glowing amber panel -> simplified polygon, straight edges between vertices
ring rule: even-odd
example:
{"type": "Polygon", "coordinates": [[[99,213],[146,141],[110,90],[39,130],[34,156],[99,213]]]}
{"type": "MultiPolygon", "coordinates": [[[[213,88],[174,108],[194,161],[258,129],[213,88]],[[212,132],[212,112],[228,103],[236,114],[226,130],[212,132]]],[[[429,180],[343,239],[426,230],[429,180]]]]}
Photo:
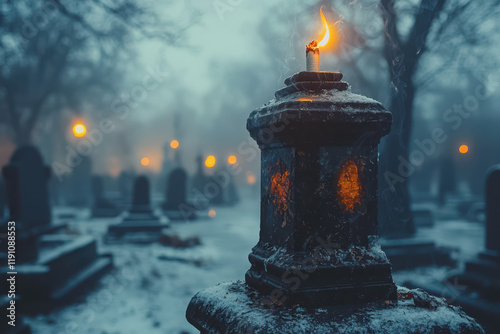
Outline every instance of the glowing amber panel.
{"type": "Polygon", "coordinates": [[[283,213],[288,209],[287,204],[290,188],[289,171],[287,170],[283,172],[278,171],[271,176],[271,187],[270,191],[273,197],[273,201],[274,205],[276,211],[279,211],[283,213]]]}
{"type": "Polygon", "coordinates": [[[345,211],[353,211],[356,205],[361,204],[361,199],[362,185],[359,176],[358,168],[355,162],[351,160],[347,160],[340,168],[339,171],[337,185],[337,191],[338,197],[343,205],[345,211]]]}

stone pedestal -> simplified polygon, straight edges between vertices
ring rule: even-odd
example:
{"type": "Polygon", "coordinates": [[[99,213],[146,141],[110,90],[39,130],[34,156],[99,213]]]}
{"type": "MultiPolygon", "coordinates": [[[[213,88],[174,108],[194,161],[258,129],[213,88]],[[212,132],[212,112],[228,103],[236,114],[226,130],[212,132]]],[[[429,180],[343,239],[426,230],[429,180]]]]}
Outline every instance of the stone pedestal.
{"type": "Polygon", "coordinates": [[[407,334],[428,333],[485,333],[476,322],[457,307],[449,306],[440,299],[429,295],[421,290],[411,290],[397,287],[397,300],[380,301],[362,304],[334,305],[320,308],[287,307],[277,306],[270,303],[268,295],[263,295],[257,290],[241,282],[224,283],[202,291],[194,296],[187,310],[187,317],[191,324],[203,333],[266,334],[293,334],[368,333],[403,333],[407,334]]]}
{"type": "Polygon", "coordinates": [[[432,332],[454,333],[481,332],[480,326],[462,313],[419,291],[398,290],[392,281],[391,266],[378,243],[378,199],[377,195],[378,145],[381,137],[390,132],[391,115],[379,102],[350,92],[340,73],[322,72],[300,72],[285,80],[286,87],[276,92],[275,99],[252,112],[247,122],[247,128],[262,150],[260,240],[249,255],[251,266],[245,277],[246,282],[229,283],[200,292],[192,299],[187,311],[187,319],[202,333],[342,333],[393,332],[418,333],[424,328],[432,332]]]}

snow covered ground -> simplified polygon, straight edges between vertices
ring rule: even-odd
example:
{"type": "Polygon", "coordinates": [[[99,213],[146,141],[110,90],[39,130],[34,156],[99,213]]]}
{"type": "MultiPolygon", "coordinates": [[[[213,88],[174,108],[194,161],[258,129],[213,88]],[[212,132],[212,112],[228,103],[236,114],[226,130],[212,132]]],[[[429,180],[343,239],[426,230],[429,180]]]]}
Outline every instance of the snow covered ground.
{"type": "MultiPolygon", "coordinates": [[[[160,333],[184,334],[197,332],[185,319],[185,312],[190,299],[196,292],[219,283],[244,279],[244,274],[250,265],[247,258],[248,254],[258,239],[260,211],[258,197],[254,196],[241,196],[246,199],[234,208],[215,208],[217,217],[197,220],[187,223],[172,223],[171,231],[182,237],[199,236],[202,242],[201,246],[183,250],[166,247],[159,244],[141,245],[124,244],[118,245],[100,245],[100,252],[111,252],[114,256],[115,270],[101,279],[99,286],[76,303],[46,315],[25,318],[34,333],[68,334],[87,333],[97,334],[160,333]]],[[[465,222],[457,220],[439,221],[434,228],[419,230],[419,235],[431,238],[439,245],[461,248],[459,257],[461,261],[473,257],[484,245],[484,229],[482,224],[465,222]]],[[[77,213],[77,219],[69,224],[74,233],[89,234],[101,240],[109,224],[117,220],[110,219],[85,219],[89,212],[82,211],[77,213]]],[[[410,277],[418,276],[438,279],[447,275],[449,268],[422,268],[414,270],[394,273],[394,280],[400,284],[410,277]]]]}
{"type": "MultiPolygon", "coordinates": [[[[246,271],[250,265],[247,258],[249,253],[258,240],[260,210],[258,201],[255,197],[251,200],[242,201],[236,208],[216,208],[216,218],[199,220],[187,223],[181,222],[172,224],[171,230],[182,237],[199,236],[203,245],[184,250],[165,247],[159,244],[141,245],[101,245],[100,251],[113,253],[116,270],[102,278],[99,287],[85,296],[83,301],[47,315],[26,318],[34,333],[74,334],[79,333],[106,334],[151,333],[196,333],[195,329],[185,320],[185,311],[192,296],[198,291],[225,281],[242,280],[246,271]]],[[[101,239],[110,220],[102,219],[80,220],[70,223],[71,228],[85,234],[91,234],[101,239]]]]}

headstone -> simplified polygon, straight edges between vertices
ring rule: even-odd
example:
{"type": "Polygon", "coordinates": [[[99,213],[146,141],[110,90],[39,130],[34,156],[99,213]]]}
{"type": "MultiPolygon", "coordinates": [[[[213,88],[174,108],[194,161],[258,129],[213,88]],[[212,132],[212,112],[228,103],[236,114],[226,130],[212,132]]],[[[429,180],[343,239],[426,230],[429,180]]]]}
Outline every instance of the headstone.
{"type": "Polygon", "coordinates": [[[93,196],[92,217],[114,217],[119,215],[121,211],[117,206],[106,198],[104,194],[104,183],[102,177],[98,176],[92,176],[92,192],[93,196]]]}
{"type": "Polygon", "coordinates": [[[32,229],[46,227],[50,225],[51,217],[51,209],[49,204],[48,183],[50,176],[50,169],[43,164],[42,158],[38,150],[32,146],[24,146],[17,149],[13,154],[8,165],[4,166],[2,170],[6,185],[7,195],[7,201],[9,206],[10,220],[15,221],[21,233],[32,229]]]}
{"type": "Polygon", "coordinates": [[[133,195],[132,206],[130,210],[132,213],[136,212],[140,213],[145,212],[151,212],[152,210],[150,204],[150,184],[148,179],[144,176],[140,176],[135,179],[133,190],[133,195]]]}
{"type": "Polygon", "coordinates": [[[488,251],[495,252],[500,255],[500,179],[500,168],[495,168],[488,174],[486,185],[486,242],[485,246],[488,251]]]}
{"type": "Polygon", "coordinates": [[[187,172],[182,168],[176,168],[170,173],[166,186],[166,200],[162,207],[168,217],[174,220],[187,219],[187,220],[196,218],[196,214],[194,208],[187,203],[186,189],[187,187],[187,172]]]}
{"type": "Polygon", "coordinates": [[[421,291],[396,287],[392,278],[391,265],[378,243],[378,187],[377,183],[378,149],[380,138],[389,133],[392,116],[380,103],[351,93],[341,73],[323,72],[301,72],[285,80],[286,87],[276,92],[274,100],[252,112],[247,121],[247,129],[261,148],[262,179],[259,240],[249,255],[250,267],[245,276],[245,283],[240,281],[225,283],[199,292],[192,299],[186,312],[187,320],[202,333],[358,333],[421,333],[423,328],[430,333],[447,332],[482,332],[481,327],[464,313],[421,291]],[[270,136],[265,136],[271,129],[281,129],[270,136]]]}
{"type": "Polygon", "coordinates": [[[177,168],[172,171],[168,179],[166,187],[166,198],[167,200],[164,206],[163,205],[164,210],[178,210],[181,205],[186,203],[186,195],[187,177],[187,173],[181,168],[177,168]]]}
{"type": "Polygon", "coordinates": [[[127,216],[124,217],[122,222],[108,226],[108,231],[105,240],[108,242],[121,241],[128,241],[142,243],[149,243],[158,241],[162,230],[168,226],[167,222],[162,221],[162,217],[157,216],[153,211],[150,200],[150,184],[147,176],[140,176],[135,179],[133,189],[133,195],[132,204],[127,216]]]}
{"type": "MultiPolygon", "coordinates": [[[[10,216],[9,221],[15,222],[16,243],[15,248],[16,290],[22,297],[24,303],[34,301],[36,305],[43,305],[44,311],[48,307],[54,306],[53,302],[59,302],[81,291],[81,287],[100,276],[103,272],[111,267],[112,262],[110,256],[100,257],[97,251],[97,244],[95,238],[63,234],[51,234],[51,232],[65,228],[66,224],[52,225],[47,185],[50,174],[49,168],[43,164],[42,158],[38,150],[32,146],[24,146],[17,149],[12,156],[10,162],[2,170],[6,183],[10,216]]],[[[9,250],[3,248],[3,242],[0,257],[5,259],[9,250]]],[[[8,271],[5,267],[0,269],[3,273],[8,271]]]]}

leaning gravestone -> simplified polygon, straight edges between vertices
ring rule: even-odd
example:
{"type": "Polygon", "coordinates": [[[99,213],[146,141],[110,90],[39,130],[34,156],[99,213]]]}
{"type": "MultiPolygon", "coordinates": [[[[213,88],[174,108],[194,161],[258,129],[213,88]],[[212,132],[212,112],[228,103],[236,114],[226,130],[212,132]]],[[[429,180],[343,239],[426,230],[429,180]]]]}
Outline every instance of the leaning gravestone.
{"type": "Polygon", "coordinates": [[[187,204],[186,192],[187,182],[187,172],[182,168],[176,168],[170,173],[166,186],[166,201],[163,203],[162,208],[170,219],[176,220],[183,219],[194,219],[196,216],[192,207],[187,204]]]}
{"type": "Polygon", "coordinates": [[[104,195],[104,188],[103,181],[102,177],[96,176],[92,176],[92,190],[93,198],[92,217],[115,217],[119,215],[121,211],[116,205],[107,199],[104,195]]]}
{"type": "MultiPolygon", "coordinates": [[[[50,174],[48,167],[44,165],[41,155],[34,146],[24,146],[17,149],[11,158],[10,163],[3,168],[2,172],[6,181],[7,193],[7,199],[10,214],[9,221],[15,222],[16,242],[16,261],[15,270],[18,274],[16,278],[16,289],[23,298],[23,302],[31,301],[46,308],[79,292],[84,285],[97,278],[113,265],[110,256],[100,257],[97,252],[95,238],[53,233],[66,225],[55,226],[51,224],[51,219],[47,185],[50,174]]],[[[7,253],[9,249],[2,249],[0,253],[7,253]]],[[[7,268],[0,268],[4,272],[8,272],[7,268]]],[[[8,254],[0,254],[2,258],[8,254]]]]}
{"type": "Polygon", "coordinates": [[[127,216],[123,218],[122,222],[109,226],[106,241],[113,241],[125,238],[130,241],[137,242],[142,242],[146,243],[158,240],[161,230],[169,226],[161,218],[154,214],[150,201],[150,183],[146,176],[138,176],[134,182],[132,204],[127,216]]]}

